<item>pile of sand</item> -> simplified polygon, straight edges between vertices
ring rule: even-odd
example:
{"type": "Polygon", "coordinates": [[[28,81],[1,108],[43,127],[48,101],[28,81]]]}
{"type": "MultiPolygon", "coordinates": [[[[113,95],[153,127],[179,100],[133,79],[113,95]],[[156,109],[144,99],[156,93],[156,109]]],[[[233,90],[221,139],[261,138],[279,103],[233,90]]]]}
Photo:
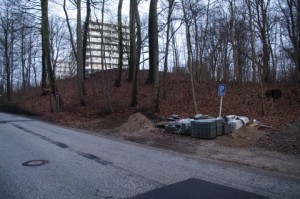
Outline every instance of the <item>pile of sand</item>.
{"type": "Polygon", "coordinates": [[[132,132],[149,131],[155,128],[155,126],[153,122],[149,120],[146,116],[140,113],[134,113],[128,118],[126,122],[121,125],[121,126],[116,129],[120,131],[132,132]]]}
{"type": "Polygon", "coordinates": [[[243,127],[239,129],[233,133],[229,134],[230,135],[218,137],[218,142],[222,145],[232,147],[247,147],[255,145],[258,140],[263,136],[264,136],[264,132],[259,130],[258,129],[257,127],[243,126],[243,127]]]}

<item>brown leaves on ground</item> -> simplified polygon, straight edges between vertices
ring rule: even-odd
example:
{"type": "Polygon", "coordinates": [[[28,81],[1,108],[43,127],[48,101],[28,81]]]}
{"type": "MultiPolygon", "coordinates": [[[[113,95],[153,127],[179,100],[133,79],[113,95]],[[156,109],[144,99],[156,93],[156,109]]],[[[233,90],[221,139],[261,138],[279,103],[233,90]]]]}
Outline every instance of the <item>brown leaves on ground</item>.
{"type": "MultiPolygon", "coordinates": [[[[43,118],[58,122],[70,124],[75,122],[84,123],[91,120],[96,120],[107,116],[103,104],[102,73],[96,73],[88,76],[85,82],[85,94],[86,106],[82,107],[79,101],[77,83],[76,77],[57,81],[61,96],[65,106],[61,112],[55,113],[50,111],[50,105],[49,96],[41,96],[41,88],[32,88],[25,91],[15,93],[13,97],[13,102],[23,107],[27,110],[41,115],[43,118]]],[[[120,117],[124,117],[123,122],[131,113],[138,112],[146,114],[153,114],[157,117],[167,117],[174,113],[178,114],[182,117],[192,117],[194,114],[194,110],[190,85],[189,76],[185,74],[168,74],[167,91],[167,99],[160,98],[160,113],[152,113],[152,86],[144,84],[147,77],[147,71],[140,71],[138,85],[138,106],[134,108],[130,107],[131,87],[131,83],[126,81],[126,70],[123,75],[122,80],[122,86],[118,88],[113,86],[116,75],[116,70],[107,71],[108,79],[108,89],[113,111],[113,118],[120,117]]],[[[262,115],[261,90],[259,84],[248,84],[244,86],[230,82],[227,86],[227,91],[223,101],[223,106],[222,115],[227,115],[232,114],[246,116],[251,119],[255,119],[267,125],[277,128],[289,122],[297,120],[300,116],[300,91],[295,88],[295,86],[287,84],[273,84],[265,86],[265,90],[273,88],[278,88],[282,90],[282,98],[274,102],[270,99],[264,96],[264,105],[266,115],[262,115]]],[[[220,97],[217,96],[218,82],[196,82],[196,96],[199,113],[214,116],[218,116],[219,112],[220,97]]],[[[118,121],[115,125],[103,125],[103,128],[120,125],[118,121]]],[[[161,84],[160,91],[162,96],[162,86],[163,78],[161,74],[160,80],[161,84]]],[[[51,97],[52,105],[55,99],[51,97]]]]}
{"type": "MultiPolygon", "coordinates": [[[[80,106],[76,77],[57,81],[61,97],[64,103],[63,109],[59,112],[52,112],[50,106],[55,104],[55,99],[51,96],[41,96],[41,88],[32,88],[15,93],[13,97],[13,103],[18,105],[26,110],[37,114],[44,119],[76,127],[93,130],[106,129],[113,129],[117,128],[118,132],[125,131],[138,135],[133,129],[138,129],[154,139],[158,144],[160,140],[168,141],[172,138],[159,133],[153,128],[153,124],[144,116],[136,112],[139,112],[156,122],[173,114],[177,114],[183,117],[192,117],[194,113],[189,74],[167,74],[167,98],[163,100],[162,96],[163,75],[160,76],[160,112],[156,113],[152,112],[152,93],[153,89],[151,85],[146,85],[145,82],[149,71],[140,71],[138,81],[138,107],[130,107],[131,89],[131,83],[126,81],[126,70],[122,77],[122,86],[117,88],[113,86],[117,70],[111,70],[106,73],[108,81],[106,85],[107,89],[103,89],[102,79],[103,75],[99,73],[88,75],[85,81],[85,96],[86,106],[80,106]],[[109,114],[105,111],[103,90],[109,91],[108,95],[111,101],[113,113],[109,114]]],[[[223,106],[222,115],[227,115],[231,114],[245,116],[277,129],[290,122],[296,121],[300,116],[300,91],[293,85],[281,83],[264,85],[264,90],[276,88],[282,90],[282,97],[274,102],[269,98],[263,96],[265,112],[266,114],[262,116],[261,88],[259,84],[248,84],[242,85],[234,83],[228,83],[226,95],[223,99],[223,106]]],[[[218,117],[219,111],[220,97],[217,96],[218,82],[196,82],[195,87],[199,113],[218,117]]],[[[249,132],[240,132],[237,135],[233,134],[220,142],[239,146],[253,144],[253,135],[249,136],[249,132]],[[248,140],[248,142],[243,144],[243,140],[248,140]]],[[[246,128],[241,131],[247,131],[246,128]]]]}

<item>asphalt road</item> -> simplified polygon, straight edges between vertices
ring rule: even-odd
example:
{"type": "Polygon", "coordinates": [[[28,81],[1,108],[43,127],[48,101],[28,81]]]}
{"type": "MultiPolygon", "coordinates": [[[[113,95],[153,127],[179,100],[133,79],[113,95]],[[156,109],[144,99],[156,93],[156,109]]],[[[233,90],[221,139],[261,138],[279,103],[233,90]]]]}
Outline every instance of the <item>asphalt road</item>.
{"type": "Polygon", "coordinates": [[[217,162],[204,159],[198,159],[185,155],[166,150],[158,149],[124,141],[117,140],[89,133],[83,133],[76,130],[55,125],[28,118],[0,113],[0,198],[31,198],[133,198],[229,198],[300,198],[300,178],[282,175],[277,173],[221,162],[217,162]],[[27,162],[34,160],[45,160],[45,162],[39,161],[27,162]],[[40,162],[45,164],[37,166],[40,162]]]}

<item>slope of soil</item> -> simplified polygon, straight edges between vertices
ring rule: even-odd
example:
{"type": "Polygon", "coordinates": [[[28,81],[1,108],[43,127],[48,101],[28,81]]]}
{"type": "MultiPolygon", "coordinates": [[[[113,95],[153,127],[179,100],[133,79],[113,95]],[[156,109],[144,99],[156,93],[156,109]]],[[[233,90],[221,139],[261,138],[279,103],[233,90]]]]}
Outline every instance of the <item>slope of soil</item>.
{"type": "MultiPolygon", "coordinates": [[[[85,94],[86,106],[82,107],[79,103],[76,78],[71,78],[57,81],[60,92],[64,105],[60,112],[53,112],[54,97],[47,96],[41,96],[41,88],[32,88],[14,93],[12,102],[7,102],[4,98],[0,98],[0,109],[9,111],[8,106],[17,107],[25,113],[33,113],[43,119],[70,126],[95,131],[99,133],[131,141],[203,157],[225,161],[229,161],[243,164],[280,171],[300,176],[300,138],[300,128],[297,122],[300,118],[300,92],[294,85],[284,84],[277,84],[265,85],[265,89],[281,89],[282,97],[275,101],[263,96],[265,112],[262,116],[261,89],[259,85],[249,84],[243,86],[231,83],[227,84],[227,91],[223,101],[223,109],[222,116],[231,114],[247,116],[252,120],[254,119],[272,128],[262,129],[255,127],[244,127],[232,134],[225,136],[221,136],[213,140],[202,140],[175,134],[168,134],[162,129],[155,128],[155,123],[164,121],[172,114],[177,114],[183,117],[192,117],[194,113],[193,103],[190,88],[189,76],[185,74],[168,74],[167,89],[167,99],[160,98],[160,113],[154,113],[151,108],[152,100],[152,85],[145,85],[147,71],[140,71],[138,82],[138,107],[130,108],[131,84],[126,81],[126,70],[123,76],[122,86],[118,88],[113,86],[116,70],[107,71],[108,82],[106,82],[108,94],[112,107],[113,113],[109,114],[105,111],[102,79],[103,74],[99,73],[88,76],[85,82],[85,94]],[[269,151],[278,151],[279,153],[269,151]]],[[[198,105],[199,113],[214,116],[218,116],[220,99],[217,95],[218,82],[196,82],[196,97],[198,105]]],[[[162,96],[162,90],[163,77],[161,76],[160,95],[162,96]]]]}

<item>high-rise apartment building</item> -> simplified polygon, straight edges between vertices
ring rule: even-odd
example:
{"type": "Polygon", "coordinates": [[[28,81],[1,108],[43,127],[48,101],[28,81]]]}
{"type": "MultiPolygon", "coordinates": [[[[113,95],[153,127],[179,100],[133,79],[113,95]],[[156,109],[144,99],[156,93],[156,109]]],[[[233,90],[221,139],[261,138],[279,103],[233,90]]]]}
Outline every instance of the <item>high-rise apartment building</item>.
{"type": "MultiPolygon", "coordinates": [[[[118,58],[119,54],[118,45],[118,26],[114,24],[110,24],[106,23],[103,24],[103,31],[102,28],[102,24],[95,22],[90,22],[88,34],[87,48],[86,57],[86,69],[87,73],[94,71],[105,69],[112,69],[118,67],[118,58]],[[102,33],[103,35],[103,46],[102,43],[102,33]]],[[[129,43],[129,26],[123,26],[123,42],[124,46],[123,51],[123,66],[124,68],[128,67],[129,43]]]]}
{"type": "MultiPolygon", "coordinates": [[[[103,23],[103,32],[102,29],[102,24],[97,22],[91,21],[88,30],[87,40],[86,63],[85,68],[87,73],[91,73],[97,71],[111,69],[118,67],[118,58],[119,54],[118,45],[118,29],[116,24],[103,23]],[[103,34],[103,46],[102,43],[102,32],[103,34]]],[[[66,59],[58,61],[55,72],[57,78],[62,78],[70,77],[72,71],[72,75],[76,74],[76,70],[74,72],[74,66],[76,68],[76,60],[71,61],[68,57],[67,62],[66,59]]],[[[130,35],[128,26],[123,26],[123,68],[128,68],[129,46],[129,35],[130,35]]]]}

